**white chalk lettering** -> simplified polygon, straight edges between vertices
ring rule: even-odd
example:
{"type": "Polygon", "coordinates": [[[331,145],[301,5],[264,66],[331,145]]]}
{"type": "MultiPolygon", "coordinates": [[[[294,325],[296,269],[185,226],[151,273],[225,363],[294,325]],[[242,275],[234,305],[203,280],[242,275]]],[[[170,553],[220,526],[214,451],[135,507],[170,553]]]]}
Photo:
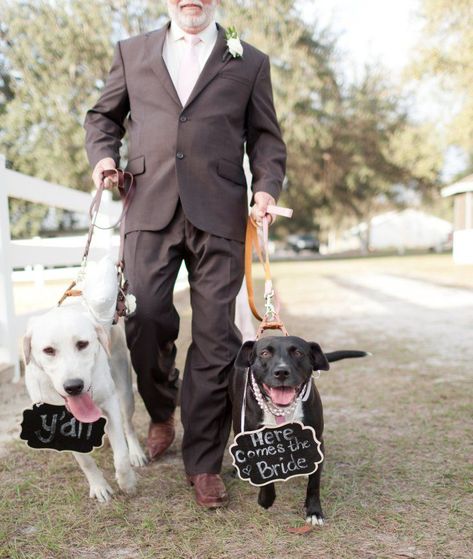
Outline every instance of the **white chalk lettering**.
{"type": "Polygon", "coordinates": [[[307,468],[307,462],[305,458],[304,457],[300,457],[299,459],[298,457],[297,464],[298,468],[303,469],[307,468]]]}
{"type": "Polygon", "coordinates": [[[272,477],[274,477],[273,468],[270,466],[264,461],[257,463],[257,467],[262,478],[263,479],[268,479],[272,477]]]}
{"type": "Polygon", "coordinates": [[[285,440],[290,441],[294,436],[294,432],[292,428],[288,428],[284,429],[283,433],[285,440]]]}
{"type": "Polygon", "coordinates": [[[60,433],[65,437],[70,437],[75,438],[78,436],[76,432],[76,418],[72,417],[70,420],[62,424],[60,428],[60,433]]]}
{"type": "Polygon", "coordinates": [[[251,440],[252,444],[256,447],[256,446],[264,444],[263,434],[260,432],[256,432],[258,433],[252,433],[251,436],[251,440]]]}
{"type": "Polygon", "coordinates": [[[237,450],[235,453],[235,458],[237,461],[238,462],[243,463],[246,461],[245,454],[243,450],[237,450]]]}
{"type": "Polygon", "coordinates": [[[42,425],[42,429],[47,432],[49,432],[49,436],[46,437],[42,435],[41,431],[39,430],[35,432],[36,437],[43,443],[47,444],[51,442],[54,438],[56,431],[57,418],[57,414],[53,414],[51,424],[47,426],[47,418],[48,418],[47,414],[41,414],[42,425]]]}
{"type": "Polygon", "coordinates": [[[287,428],[283,429],[275,429],[271,431],[263,432],[251,433],[251,441],[254,446],[272,445],[276,442],[278,443],[292,440],[294,436],[294,432],[292,428],[287,428]]]}
{"type": "Polygon", "coordinates": [[[299,450],[309,448],[310,446],[310,442],[306,440],[301,441],[296,437],[290,441],[288,445],[289,449],[291,452],[295,452],[299,450]]]}
{"type": "Polygon", "coordinates": [[[256,456],[259,457],[265,456],[272,455],[276,454],[276,450],[274,446],[267,446],[269,447],[265,447],[257,449],[255,451],[256,456]]]}
{"type": "Polygon", "coordinates": [[[296,472],[307,467],[307,462],[305,458],[301,457],[296,460],[291,453],[289,461],[283,461],[283,457],[280,457],[281,463],[272,465],[267,463],[266,461],[261,461],[257,462],[257,467],[260,474],[263,479],[276,478],[280,476],[284,476],[291,473],[296,472]]]}

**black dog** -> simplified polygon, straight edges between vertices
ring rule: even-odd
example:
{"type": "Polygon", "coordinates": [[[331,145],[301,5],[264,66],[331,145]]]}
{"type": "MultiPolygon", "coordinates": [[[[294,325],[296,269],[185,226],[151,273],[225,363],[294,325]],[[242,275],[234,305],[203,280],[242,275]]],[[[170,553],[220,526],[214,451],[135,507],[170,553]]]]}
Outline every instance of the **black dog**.
{"type": "MultiPolygon", "coordinates": [[[[256,341],[246,341],[240,350],[235,362],[235,370],[230,387],[230,394],[233,406],[233,425],[236,436],[241,430],[241,410],[246,386],[246,398],[245,431],[255,430],[265,426],[276,426],[276,415],[282,416],[285,421],[301,421],[304,425],[313,427],[323,452],[323,410],[320,396],[312,379],[312,371],[329,370],[329,362],[352,357],[362,357],[369,354],[362,351],[338,351],[325,354],[317,343],[309,342],[294,336],[269,336],[256,341]],[[303,401],[297,397],[307,390],[310,382],[310,392],[308,398],[303,401]],[[263,399],[263,410],[254,392],[259,392],[258,397],[263,399]],[[250,374],[253,379],[246,382],[245,374],[250,374]]],[[[313,525],[323,525],[324,516],[320,502],[320,482],[323,461],[314,473],[309,476],[305,502],[307,522],[313,525]]],[[[274,482],[260,487],[258,502],[264,508],[271,507],[276,497],[274,482]]]]}

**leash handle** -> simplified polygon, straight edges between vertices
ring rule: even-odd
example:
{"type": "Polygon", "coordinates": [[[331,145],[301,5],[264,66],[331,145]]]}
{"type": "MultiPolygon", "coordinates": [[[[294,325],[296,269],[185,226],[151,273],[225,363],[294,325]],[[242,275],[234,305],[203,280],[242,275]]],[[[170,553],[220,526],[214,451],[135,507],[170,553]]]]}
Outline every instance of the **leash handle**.
{"type": "Polygon", "coordinates": [[[109,229],[113,229],[120,225],[126,214],[135,189],[134,178],[132,174],[121,169],[111,169],[103,171],[103,177],[96,194],[94,197],[89,210],[89,216],[93,223],[94,227],[105,230],[109,229]],[[100,227],[95,224],[95,221],[98,214],[104,188],[104,179],[112,176],[114,176],[116,179],[118,189],[123,205],[122,213],[116,223],[108,227],[100,227]],[[129,186],[127,190],[125,187],[125,181],[128,177],[129,181],[129,186]]]}
{"type": "Polygon", "coordinates": [[[282,207],[274,205],[268,205],[267,208],[267,213],[271,214],[272,215],[276,215],[289,218],[292,218],[293,212],[293,210],[289,208],[282,207]]]}
{"type": "MultiPolygon", "coordinates": [[[[288,333],[279,317],[280,303],[272,283],[269,256],[269,217],[264,216],[262,222],[262,249],[258,233],[258,226],[250,215],[247,224],[245,243],[245,277],[249,304],[253,315],[260,323],[257,333],[256,339],[260,338],[265,330],[270,329],[278,329],[287,337],[288,333]],[[252,251],[253,247],[263,267],[265,275],[265,286],[264,290],[265,306],[265,312],[263,316],[257,310],[254,299],[254,293],[252,277],[252,251]]],[[[291,217],[293,213],[291,209],[270,205],[267,209],[267,213],[273,215],[279,215],[287,217],[291,217]]]]}
{"type": "MultiPolygon", "coordinates": [[[[123,223],[136,187],[133,175],[121,169],[112,169],[103,171],[102,180],[89,208],[89,216],[91,220],[91,224],[89,227],[88,236],[83,257],[83,264],[85,264],[88,256],[94,228],[96,227],[103,230],[113,229],[120,225],[120,231],[123,223]],[[108,227],[100,227],[96,225],[96,219],[99,212],[100,205],[104,188],[104,179],[112,176],[116,178],[117,185],[123,205],[122,211],[116,223],[108,227]],[[127,190],[125,187],[125,179],[129,178],[129,186],[127,190]]],[[[122,262],[124,254],[120,254],[119,261],[122,262]]],[[[123,244],[121,241],[120,246],[120,252],[122,252],[123,244]]]]}

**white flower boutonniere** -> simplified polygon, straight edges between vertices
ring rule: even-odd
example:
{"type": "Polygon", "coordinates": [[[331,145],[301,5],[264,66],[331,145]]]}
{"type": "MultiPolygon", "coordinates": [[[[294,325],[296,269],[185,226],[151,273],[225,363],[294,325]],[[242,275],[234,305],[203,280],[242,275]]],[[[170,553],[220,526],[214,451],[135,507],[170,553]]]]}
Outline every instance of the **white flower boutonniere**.
{"type": "Polygon", "coordinates": [[[227,49],[226,54],[228,53],[234,58],[241,58],[243,54],[243,47],[241,43],[237,32],[234,26],[229,26],[226,32],[227,45],[227,49]]]}

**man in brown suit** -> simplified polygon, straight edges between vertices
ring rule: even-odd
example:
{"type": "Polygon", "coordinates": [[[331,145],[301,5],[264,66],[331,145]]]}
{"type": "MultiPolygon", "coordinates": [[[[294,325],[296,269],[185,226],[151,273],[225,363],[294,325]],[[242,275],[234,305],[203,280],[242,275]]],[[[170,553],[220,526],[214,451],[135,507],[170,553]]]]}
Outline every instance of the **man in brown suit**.
{"type": "Polygon", "coordinates": [[[247,214],[246,178],[242,166],[245,144],[253,177],[253,216],[259,220],[279,195],[285,173],[286,152],[274,110],[268,56],[244,42],[242,56],[235,56],[235,43],[228,49],[225,30],[213,20],[219,0],[167,0],[171,21],[160,29],[117,43],[112,66],[100,99],[85,117],[86,146],[96,185],[100,183],[103,171],[119,165],[121,140],[127,131],[129,142],[128,170],[136,177],[136,191],[126,217],[125,264],[131,292],[137,297],[137,312],[126,320],[127,340],[141,395],[151,418],[147,446],[152,460],[158,458],[173,441],[178,372],[174,367],[179,318],[172,301],[173,288],[182,260],[188,269],[192,311],[192,342],[187,355],[181,394],[181,417],[184,429],[182,452],[188,480],[194,487],[197,503],[208,508],[224,506],[228,498],[219,474],[230,427],[230,413],[227,392],[228,377],[242,339],[234,324],[234,301],[242,282],[245,226],[247,214]]]}

